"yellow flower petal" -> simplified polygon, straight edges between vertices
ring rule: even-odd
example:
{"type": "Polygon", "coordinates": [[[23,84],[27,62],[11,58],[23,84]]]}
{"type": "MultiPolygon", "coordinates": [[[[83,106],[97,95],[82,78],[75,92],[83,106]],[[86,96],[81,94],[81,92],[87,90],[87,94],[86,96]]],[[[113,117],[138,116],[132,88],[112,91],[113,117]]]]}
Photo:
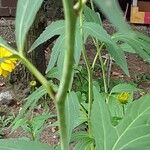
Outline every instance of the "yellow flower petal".
{"type": "Polygon", "coordinates": [[[13,70],[15,67],[15,62],[10,60],[5,60],[5,62],[3,62],[9,64],[12,68],[13,70]]]}
{"type": "Polygon", "coordinates": [[[11,60],[5,60],[5,63],[11,63],[11,60]]]}
{"type": "Polygon", "coordinates": [[[0,60],[1,58],[0,65],[0,75],[4,76],[2,77],[7,77],[10,72],[12,72],[15,67],[16,63],[16,58],[6,58],[9,57],[13,54],[11,52],[6,49],[2,47],[0,47],[0,60]]]}
{"type": "Polygon", "coordinates": [[[33,79],[30,83],[30,86],[34,87],[35,85],[36,87],[37,82],[34,80],[33,79]]]}
{"type": "Polygon", "coordinates": [[[12,68],[10,64],[5,63],[1,63],[1,68],[6,71],[12,72],[12,68]]]}
{"type": "Polygon", "coordinates": [[[15,67],[14,63],[11,62],[10,64],[12,69],[12,71],[15,67]]]}
{"type": "Polygon", "coordinates": [[[118,101],[122,104],[126,104],[128,102],[129,96],[130,94],[126,92],[124,92],[120,94],[117,96],[118,101]]]}
{"type": "Polygon", "coordinates": [[[0,65],[0,75],[2,75],[2,69],[0,65]]]}
{"type": "Polygon", "coordinates": [[[5,79],[9,74],[9,72],[4,70],[2,71],[2,75],[5,79]]]}
{"type": "Polygon", "coordinates": [[[13,54],[10,52],[6,49],[2,47],[0,47],[0,58],[7,57],[11,56],[13,54]]]}

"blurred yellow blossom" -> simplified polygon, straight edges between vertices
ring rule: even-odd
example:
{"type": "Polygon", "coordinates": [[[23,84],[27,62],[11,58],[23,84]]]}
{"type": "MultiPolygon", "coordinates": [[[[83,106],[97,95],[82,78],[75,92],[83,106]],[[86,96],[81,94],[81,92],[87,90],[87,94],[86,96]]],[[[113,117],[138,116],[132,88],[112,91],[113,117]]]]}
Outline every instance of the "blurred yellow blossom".
{"type": "Polygon", "coordinates": [[[16,63],[16,59],[12,58],[7,58],[13,55],[12,54],[11,52],[10,52],[6,49],[2,47],[0,47],[0,76],[2,76],[6,78],[13,70],[15,67],[16,63]]]}
{"type": "Polygon", "coordinates": [[[118,101],[122,104],[126,104],[128,101],[130,94],[127,92],[123,92],[117,96],[118,101]]]}
{"type": "Polygon", "coordinates": [[[35,87],[37,83],[35,80],[32,80],[30,83],[31,88],[32,87],[35,87]]]}

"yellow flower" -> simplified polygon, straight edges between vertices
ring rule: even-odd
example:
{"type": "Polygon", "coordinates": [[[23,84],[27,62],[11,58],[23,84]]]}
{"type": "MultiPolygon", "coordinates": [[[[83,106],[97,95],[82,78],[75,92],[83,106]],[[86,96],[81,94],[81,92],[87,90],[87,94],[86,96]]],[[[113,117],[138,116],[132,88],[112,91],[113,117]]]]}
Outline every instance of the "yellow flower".
{"type": "Polygon", "coordinates": [[[11,52],[10,52],[6,49],[2,47],[0,47],[0,76],[2,76],[6,78],[13,70],[14,69],[16,64],[16,60],[13,58],[7,58],[13,55],[12,54],[11,52]]]}
{"type": "Polygon", "coordinates": [[[118,101],[122,104],[126,104],[128,101],[130,94],[126,92],[124,92],[120,94],[117,96],[118,101]]]}
{"type": "Polygon", "coordinates": [[[32,87],[35,87],[36,85],[37,84],[35,80],[32,80],[30,83],[31,88],[32,87]]]}

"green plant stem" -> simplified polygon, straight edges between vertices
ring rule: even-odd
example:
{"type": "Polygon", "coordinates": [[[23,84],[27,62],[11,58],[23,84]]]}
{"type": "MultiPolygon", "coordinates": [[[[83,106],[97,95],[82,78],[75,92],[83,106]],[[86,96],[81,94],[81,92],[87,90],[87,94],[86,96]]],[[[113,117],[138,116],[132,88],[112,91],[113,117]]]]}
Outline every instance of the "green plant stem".
{"type": "Polygon", "coordinates": [[[110,87],[110,81],[111,75],[112,63],[112,59],[110,55],[109,56],[108,62],[107,73],[107,89],[111,88],[110,87]]]}
{"type": "Polygon", "coordinates": [[[88,115],[85,108],[80,104],[80,108],[83,114],[85,115],[86,119],[88,119],[88,115]]]}
{"type": "Polygon", "coordinates": [[[65,102],[68,90],[70,85],[72,72],[73,70],[73,61],[74,51],[75,35],[76,17],[74,14],[73,8],[73,4],[72,0],[63,0],[63,4],[65,17],[66,25],[65,23],[66,41],[66,53],[64,62],[63,71],[61,82],[59,87],[58,92],[56,96],[56,104],[58,119],[59,123],[59,127],[61,144],[61,150],[68,150],[69,145],[67,137],[67,132],[65,110],[65,102]]]}
{"type": "MultiPolygon", "coordinates": [[[[104,45],[104,43],[102,44],[101,45],[98,49],[97,46],[96,47],[97,49],[97,51],[92,65],[92,67],[93,71],[97,60],[99,56],[99,54],[101,51],[104,45]]],[[[96,45],[97,43],[96,41],[96,44],[94,39],[93,40],[95,44],[96,45]]]]}
{"type": "Polygon", "coordinates": [[[122,104],[123,115],[125,115],[125,106],[126,105],[122,104]]]}
{"type": "Polygon", "coordinates": [[[49,95],[52,99],[55,99],[55,92],[52,87],[50,83],[48,81],[36,68],[28,59],[23,56],[19,55],[19,58],[22,62],[28,69],[38,80],[43,86],[46,90],[49,95]]]}
{"type": "Polygon", "coordinates": [[[94,7],[93,0],[90,0],[90,4],[93,11],[94,9],[94,7]]]}
{"type": "Polygon", "coordinates": [[[102,45],[100,47],[97,40],[96,43],[94,39],[93,40],[96,46],[97,52],[92,65],[92,69],[94,70],[95,65],[98,58],[99,56],[99,59],[101,67],[103,80],[104,87],[105,93],[108,93],[108,89],[106,79],[105,66],[102,58],[101,51],[104,45],[104,43],[100,44],[102,45]]]}
{"type": "MultiPolygon", "coordinates": [[[[85,60],[86,67],[88,72],[88,118],[87,116],[88,122],[88,132],[90,137],[92,137],[91,122],[91,118],[90,120],[91,116],[92,105],[93,99],[93,72],[91,68],[90,63],[88,59],[85,47],[83,46],[82,52],[84,60],[85,60]]],[[[94,150],[94,146],[93,143],[91,146],[91,150],[94,150]]]]}
{"type": "MultiPolygon", "coordinates": [[[[105,69],[104,64],[101,53],[101,51],[104,45],[104,44],[103,42],[99,48],[99,44],[97,39],[95,40],[93,39],[94,42],[96,46],[97,52],[93,62],[92,68],[94,69],[95,64],[98,57],[99,55],[99,59],[101,66],[102,71],[103,81],[105,93],[108,93],[108,89],[106,79],[105,69]]],[[[94,7],[93,0],[90,0],[91,7],[94,12],[94,7]]]]}
{"type": "Polygon", "coordinates": [[[88,74],[88,119],[90,119],[91,113],[92,104],[93,96],[93,80],[92,76],[93,78],[93,73],[88,59],[85,47],[83,47],[82,53],[84,58],[87,70],[88,74]]]}
{"type": "Polygon", "coordinates": [[[88,73],[88,128],[89,136],[92,137],[91,124],[91,119],[90,121],[91,113],[92,106],[93,96],[93,77],[92,79],[93,75],[92,68],[91,69],[90,63],[88,59],[87,53],[84,45],[84,41],[83,26],[83,14],[82,16],[83,11],[81,8],[80,17],[80,33],[82,37],[82,44],[83,42],[82,48],[82,52],[83,56],[86,66],[88,73]]]}
{"type": "Polygon", "coordinates": [[[103,49],[104,44],[103,43],[100,47],[97,41],[96,43],[96,48],[98,53],[99,50],[99,60],[101,65],[102,73],[103,81],[105,93],[108,93],[107,83],[106,78],[105,67],[101,53],[102,47],[103,49]]]}
{"type": "Polygon", "coordinates": [[[76,69],[74,70],[77,70],[79,72],[81,77],[87,82],[89,81],[83,76],[85,75],[82,75],[82,72],[80,70],[76,69]]]}

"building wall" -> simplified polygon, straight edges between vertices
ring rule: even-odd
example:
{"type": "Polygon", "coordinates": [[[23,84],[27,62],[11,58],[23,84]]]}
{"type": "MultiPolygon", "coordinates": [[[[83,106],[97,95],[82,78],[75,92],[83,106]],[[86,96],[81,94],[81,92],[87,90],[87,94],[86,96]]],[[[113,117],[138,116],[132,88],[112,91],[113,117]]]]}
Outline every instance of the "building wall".
{"type": "MultiPolygon", "coordinates": [[[[15,17],[16,7],[17,0],[0,0],[0,17],[15,17]]],[[[124,11],[126,8],[126,3],[132,0],[118,0],[120,5],[121,5],[121,7],[124,11]]],[[[57,2],[57,0],[56,1],[54,0],[54,2],[52,1],[51,1],[47,3],[52,3],[52,4],[57,2]]]]}
{"type": "Polygon", "coordinates": [[[15,17],[16,7],[17,0],[0,0],[0,17],[15,17]]]}

